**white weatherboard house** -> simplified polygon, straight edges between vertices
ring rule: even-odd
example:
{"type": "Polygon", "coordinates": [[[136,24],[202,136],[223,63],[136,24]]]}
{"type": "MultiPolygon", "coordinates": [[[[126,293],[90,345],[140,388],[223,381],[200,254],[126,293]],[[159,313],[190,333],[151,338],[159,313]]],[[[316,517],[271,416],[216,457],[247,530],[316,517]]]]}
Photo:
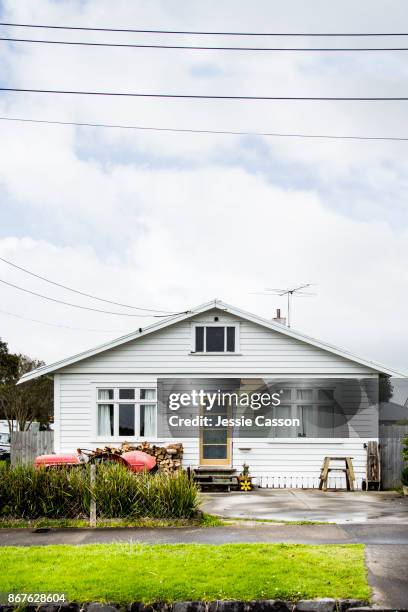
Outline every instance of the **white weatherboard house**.
{"type": "MultiPolygon", "coordinates": [[[[184,448],[183,466],[229,466],[241,471],[244,461],[260,486],[317,487],[324,456],[349,456],[353,458],[357,487],[361,487],[366,471],[366,442],[378,440],[379,417],[378,396],[375,392],[376,385],[387,376],[402,376],[394,371],[299,333],[275,321],[262,318],[215,300],[184,313],[173,316],[98,347],[28,373],[22,378],[22,382],[44,375],[53,375],[55,388],[55,452],[71,452],[79,448],[95,448],[125,442],[146,441],[159,445],[182,441],[184,448]],[[207,391],[239,389],[251,392],[261,389],[278,390],[281,404],[273,408],[275,416],[298,419],[298,425],[290,427],[255,427],[243,430],[224,427],[215,432],[203,426],[193,429],[170,427],[167,416],[169,393],[201,388],[207,391]]],[[[191,416],[200,413],[201,408],[186,407],[183,412],[191,416]]]]}

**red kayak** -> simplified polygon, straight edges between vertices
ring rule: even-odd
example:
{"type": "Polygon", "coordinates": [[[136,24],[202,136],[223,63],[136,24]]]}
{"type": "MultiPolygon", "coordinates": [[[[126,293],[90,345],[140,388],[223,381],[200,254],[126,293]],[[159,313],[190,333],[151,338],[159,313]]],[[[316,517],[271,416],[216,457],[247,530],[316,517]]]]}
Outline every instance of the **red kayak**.
{"type": "MultiPolygon", "coordinates": [[[[134,472],[151,471],[156,465],[156,461],[155,457],[141,451],[127,451],[121,455],[115,454],[111,454],[95,455],[91,457],[90,462],[104,463],[104,461],[121,463],[134,472]]],[[[38,468],[42,466],[46,468],[51,468],[61,466],[75,466],[83,463],[78,454],[70,453],[62,454],[50,454],[37,456],[35,460],[35,467],[38,468]]]]}

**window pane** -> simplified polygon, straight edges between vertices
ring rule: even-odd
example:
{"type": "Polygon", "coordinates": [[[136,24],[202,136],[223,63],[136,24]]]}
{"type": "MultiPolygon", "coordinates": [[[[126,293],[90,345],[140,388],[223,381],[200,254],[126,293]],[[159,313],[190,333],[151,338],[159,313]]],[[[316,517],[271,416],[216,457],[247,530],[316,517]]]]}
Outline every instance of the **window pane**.
{"type": "Polygon", "coordinates": [[[98,404],[98,436],[105,436],[109,437],[113,436],[114,431],[113,428],[113,418],[114,408],[113,404],[98,404]]]}
{"type": "Polygon", "coordinates": [[[225,327],[206,327],[206,352],[224,352],[224,348],[225,327]]]}
{"type": "Polygon", "coordinates": [[[196,327],[195,330],[195,351],[198,352],[203,352],[204,350],[204,327],[196,327]]]}
{"type": "Polygon", "coordinates": [[[318,413],[314,405],[304,405],[302,406],[298,406],[297,416],[300,420],[300,426],[299,430],[298,435],[306,437],[318,437],[319,427],[318,417],[318,413]]]}
{"type": "Polygon", "coordinates": [[[156,400],[156,389],[152,388],[153,389],[141,389],[140,392],[140,399],[143,400],[149,400],[151,401],[156,400]]]}
{"type": "Polygon", "coordinates": [[[235,352],[235,327],[227,327],[227,351],[230,352],[235,352]]]}
{"type": "Polygon", "coordinates": [[[119,389],[119,399],[129,399],[134,400],[135,398],[135,390],[133,389],[119,389]]]}
{"type": "Polygon", "coordinates": [[[313,390],[311,389],[297,389],[297,399],[303,401],[312,401],[313,395],[313,390]]]}
{"type": "Polygon", "coordinates": [[[98,400],[102,400],[106,401],[107,400],[113,400],[114,398],[114,393],[113,389],[98,389],[98,400]]]}
{"type": "Polygon", "coordinates": [[[325,402],[334,400],[334,389],[319,389],[318,392],[318,397],[319,401],[325,401],[325,402]]]}
{"type": "Polygon", "coordinates": [[[135,409],[134,404],[120,404],[119,407],[119,436],[135,436],[135,409]]]}
{"type": "Polygon", "coordinates": [[[280,398],[281,402],[290,402],[291,400],[291,391],[293,391],[289,388],[282,388],[280,389],[279,390],[280,398]]]}
{"type": "Polygon", "coordinates": [[[334,428],[335,422],[334,405],[327,405],[325,406],[318,406],[318,423],[319,437],[334,437],[334,428]]]}
{"type": "MultiPolygon", "coordinates": [[[[297,435],[296,427],[283,425],[277,426],[273,428],[275,437],[285,438],[288,437],[296,437],[297,435]]],[[[290,419],[292,418],[290,405],[280,405],[273,408],[273,417],[277,419],[290,419]]]]}
{"type": "Polygon", "coordinates": [[[225,445],[216,446],[216,445],[210,446],[212,445],[203,445],[203,459],[227,459],[227,446],[225,445]]]}
{"type": "Polygon", "coordinates": [[[140,436],[145,437],[155,437],[156,433],[156,404],[144,404],[140,406],[140,436]]]}
{"type": "Polygon", "coordinates": [[[203,444],[227,444],[228,438],[228,433],[227,429],[222,429],[216,428],[218,429],[204,429],[202,433],[203,444]]]}

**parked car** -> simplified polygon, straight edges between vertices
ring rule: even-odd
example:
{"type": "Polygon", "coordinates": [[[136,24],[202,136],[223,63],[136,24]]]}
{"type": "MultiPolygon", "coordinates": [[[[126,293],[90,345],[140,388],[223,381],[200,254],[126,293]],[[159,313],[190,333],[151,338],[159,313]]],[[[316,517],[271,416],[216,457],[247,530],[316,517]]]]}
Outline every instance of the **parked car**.
{"type": "Polygon", "coordinates": [[[141,451],[129,451],[121,454],[102,452],[84,451],[79,448],[77,453],[51,454],[37,456],[35,460],[35,466],[38,468],[43,467],[50,469],[65,466],[71,466],[73,467],[83,465],[89,462],[94,464],[105,463],[119,463],[134,472],[152,471],[156,466],[156,458],[149,454],[141,451]]]}
{"type": "Polygon", "coordinates": [[[0,435],[0,461],[9,461],[10,459],[10,435],[9,433],[1,432],[0,435]]]}

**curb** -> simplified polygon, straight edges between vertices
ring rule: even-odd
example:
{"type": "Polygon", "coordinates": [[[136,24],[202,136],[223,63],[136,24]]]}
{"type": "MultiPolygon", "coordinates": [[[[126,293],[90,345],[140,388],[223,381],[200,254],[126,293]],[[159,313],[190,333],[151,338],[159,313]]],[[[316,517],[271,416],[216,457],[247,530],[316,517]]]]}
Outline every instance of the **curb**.
{"type": "Polygon", "coordinates": [[[61,604],[52,603],[37,605],[30,604],[26,606],[0,605],[0,612],[12,612],[23,609],[27,612],[347,612],[369,611],[384,612],[385,608],[370,608],[367,601],[352,599],[325,599],[302,600],[295,602],[279,600],[256,600],[247,602],[236,600],[218,600],[210,602],[200,601],[181,601],[170,604],[163,602],[158,602],[150,604],[145,604],[141,602],[135,602],[124,605],[112,603],[88,602],[81,604],[74,602],[65,602],[61,604]]]}

